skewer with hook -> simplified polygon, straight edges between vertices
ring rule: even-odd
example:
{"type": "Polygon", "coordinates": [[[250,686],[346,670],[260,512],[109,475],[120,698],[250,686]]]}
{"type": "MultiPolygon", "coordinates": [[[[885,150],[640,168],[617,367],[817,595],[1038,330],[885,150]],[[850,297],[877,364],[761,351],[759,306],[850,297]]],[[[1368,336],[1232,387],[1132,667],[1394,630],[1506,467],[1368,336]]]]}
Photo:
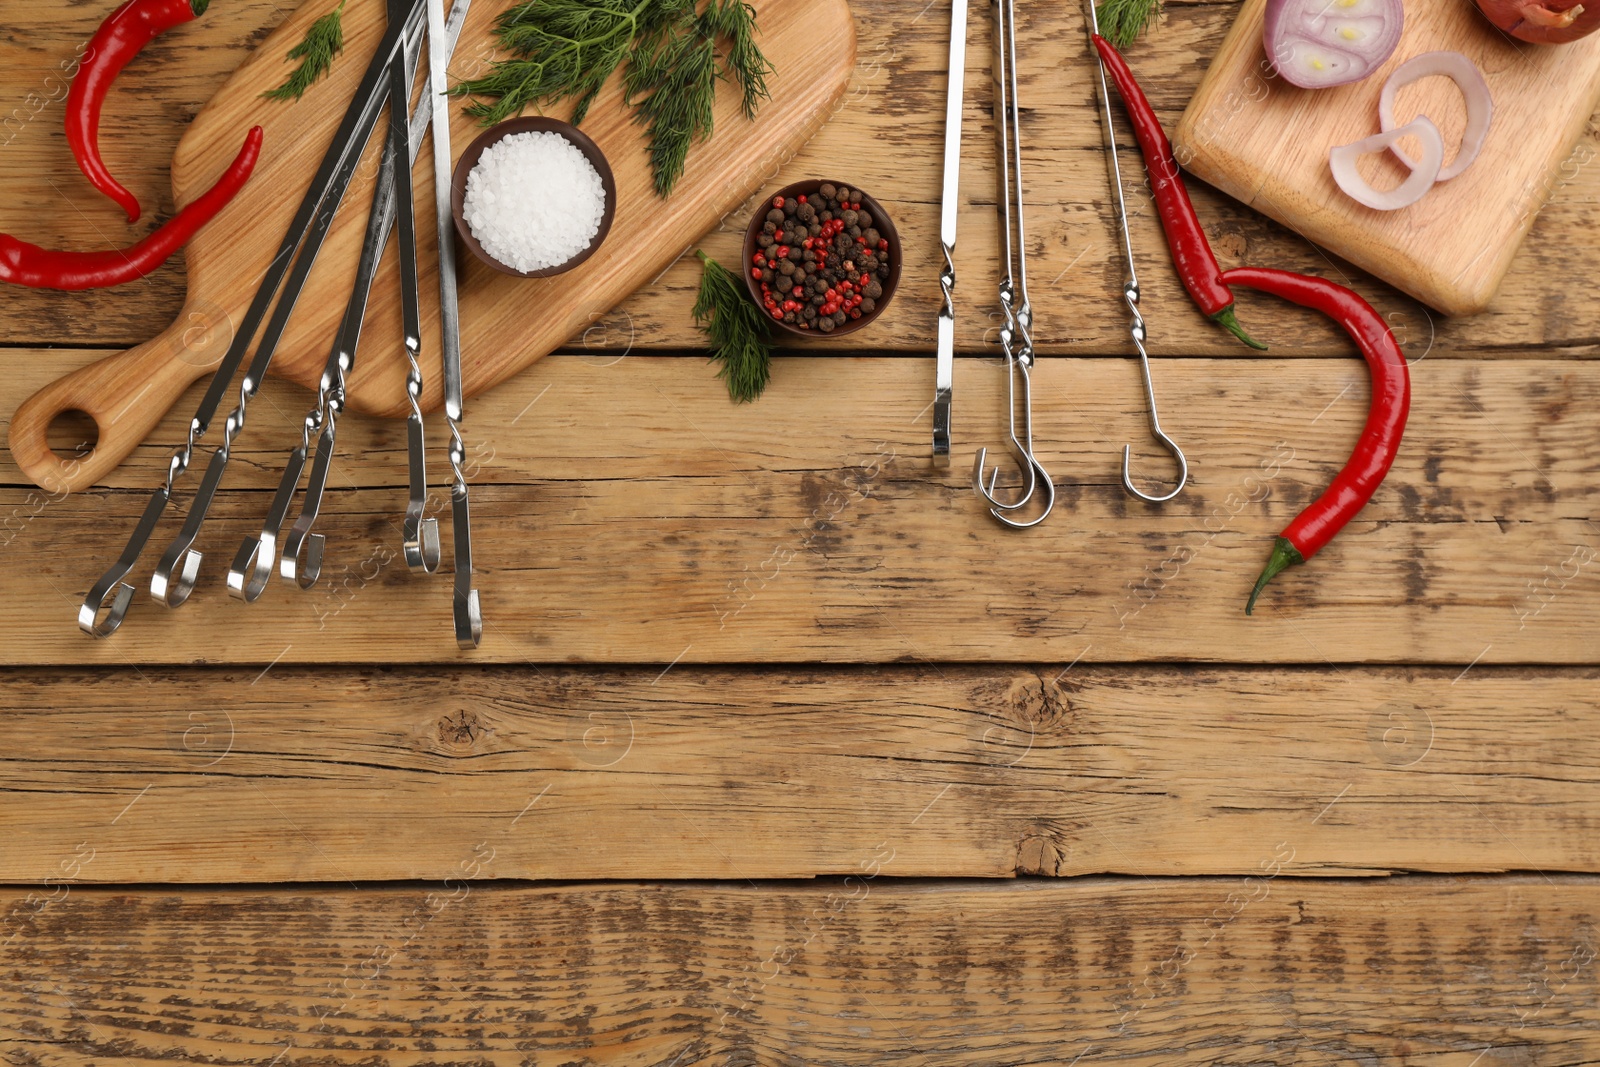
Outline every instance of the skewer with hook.
{"type": "MultiPolygon", "coordinates": [[[[1145,345],[1147,334],[1145,322],[1139,309],[1140,289],[1131,243],[1129,220],[1118,155],[1112,109],[1105,68],[1091,39],[1090,50],[1096,56],[1099,96],[1102,104],[1110,179],[1118,215],[1122,248],[1127,269],[1122,295],[1129,311],[1129,335],[1139,356],[1152,436],[1167,450],[1179,468],[1176,483],[1170,491],[1160,495],[1147,494],[1137,487],[1131,477],[1131,445],[1125,443],[1122,462],[1122,479],[1125,489],[1131,494],[1150,503],[1162,503],[1175,498],[1185,486],[1188,473],[1187,461],[1182,449],[1161,429],[1149,358],[1145,345]]],[[[1095,0],[1086,0],[1091,35],[1100,33],[1095,0]]]]}
{"type": "Polygon", "coordinates": [[[1025,529],[1043,522],[1056,502],[1054,482],[1035,456],[1033,443],[1031,374],[1035,361],[1031,331],[1032,311],[1027,289],[1025,224],[1020,151],[1021,136],[1017,100],[1015,16],[1014,0],[994,0],[996,32],[996,82],[995,113],[999,147],[1004,261],[998,290],[1003,319],[999,340],[1006,359],[1008,378],[1008,442],[1021,470],[1023,484],[1015,500],[1005,501],[996,496],[999,468],[991,472],[985,485],[986,448],[979,450],[974,463],[973,488],[989,506],[992,517],[1009,528],[1025,529]],[[1025,521],[1012,518],[1010,514],[1025,507],[1039,495],[1038,515],[1025,521]]]}

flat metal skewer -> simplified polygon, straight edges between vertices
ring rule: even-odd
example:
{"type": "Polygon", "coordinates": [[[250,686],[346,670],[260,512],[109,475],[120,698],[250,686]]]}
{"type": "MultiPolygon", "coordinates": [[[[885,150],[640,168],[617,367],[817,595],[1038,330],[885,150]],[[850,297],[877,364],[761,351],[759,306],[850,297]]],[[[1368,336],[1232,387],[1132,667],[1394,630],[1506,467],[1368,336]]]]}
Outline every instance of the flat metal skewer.
{"type": "MultiPolygon", "coordinates": [[[[381,155],[375,190],[354,287],[320,382],[317,401],[303,421],[301,442],[291,452],[259,535],[242,542],[227,576],[227,588],[231,596],[253,603],[266,589],[276,558],[276,548],[311,447],[311,438],[320,431],[328,437],[328,452],[333,446],[330,414],[343,406],[344,373],[353,363],[377,258],[381,255],[388,231],[383,204],[386,193],[392,199],[396,152],[408,152],[405,117],[411,81],[416,72],[422,44],[420,29],[405,42],[402,61],[391,62],[390,93],[392,121],[381,155]]],[[[311,523],[297,520],[284,556],[285,577],[295,579],[297,563],[311,523]]],[[[318,534],[307,565],[299,568],[301,576],[309,572],[311,584],[320,570],[322,543],[318,534]]],[[[390,17],[405,13],[394,0],[390,0],[390,17]]],[[[326,469],[320,441],[316,468],[326,469]]],[[[321,499],[310,508],[313,519],[321,499]]]]}
{"type": "Polygon", "coordinates": [[[937,464],[948,465],[951,446],[955,333],[955,311],[952,297],[956,279],[953,256],[956,244],[959,207],[960,152],[963,109],[968,0],[952,0],[951,29],[945,122],[940,236],[944,265],[939,276],[942,300],[937,325],[936,382],[933,416],[932,456],[937,464]]]}
{"type": "MultiPolygon", "coordinates": [[[[424,383],[419,358],[421,350],[420,289],[417,267],[415,215],[411,173],[397,174],[396,198],[401,208],[399,215],[403,341],[407,364],[406,392],[410,410],[407,419],[408,501],[402,529],[403,555],[408,568],[431,574],[437,569],[440,558],[440,540],[437,518],[425,516],[428,498],[424,422],[420,399],[424,383]]],[[[456,0],[446,27],[446,56],[451,54],[471,0],[456,0]]],[[[431,78],[419,101],[413,121],[414,133],[419,119],[426,130],[437,110],[431,78]]],[[[413,139],[413,155],[421,142],[413,139]]]]}
{"type": "MultiPolygon", "coordinates": [[[[170,456],[165,485],[153,494],[120,557],[90,589],[78,611],[79,629],[97,638],[111,635],[121,624],[132,601],[133,587],[123,581],[137,562],[164,513],[176,483],[191,464],[196,442],[204,435],[289,270],[296,251],[323,202],[337,180],[349,156],[357,155],[358,133],[382,103],[382,74],[404,39],[405,26],[388,26],[322,161],[219,366],[189,426],[186,441],[170,456]]],[[[197,553],[191,568],[186,560],[185,573],[191,585],[199,564],[197,553]]],[[[420,19],[421,0],[412,7],[408,23],[420,19]]]]}
{"type": "Polygon", "coordinates": [[[464,406],[460,344],[454,225],[451,203],[453,164],[450,142],[450,111],[446,97],[447,87],[443,0],[427,0],[430,43],[430,82],[433,101],[433,140],[435,201],[437,225],[440,285],[441,363],[444,382],[445,413],[450,436],[449,455],[453,478],[451,487],[454,561],[453,618],[456,639],[460,648],[476,648],[481,641],[482,623],[479,593],[473,586],[469,496],[465,469],[465,449],[460,430],[464,406]]]}

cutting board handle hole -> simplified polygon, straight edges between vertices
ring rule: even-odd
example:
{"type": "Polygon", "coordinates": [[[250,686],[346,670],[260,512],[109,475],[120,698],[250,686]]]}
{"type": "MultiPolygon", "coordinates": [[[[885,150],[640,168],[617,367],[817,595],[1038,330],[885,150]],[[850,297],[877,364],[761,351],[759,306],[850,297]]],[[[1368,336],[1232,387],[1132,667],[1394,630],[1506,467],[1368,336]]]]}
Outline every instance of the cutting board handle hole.
{"type": "Polygon", "coordinates": [[[64,461],[84,458],[93,451],[99,440],[99,427],[94,417],[85,411],[73,407],[57,412],[48,425],[46,438],[49,449],[64,461]]]}

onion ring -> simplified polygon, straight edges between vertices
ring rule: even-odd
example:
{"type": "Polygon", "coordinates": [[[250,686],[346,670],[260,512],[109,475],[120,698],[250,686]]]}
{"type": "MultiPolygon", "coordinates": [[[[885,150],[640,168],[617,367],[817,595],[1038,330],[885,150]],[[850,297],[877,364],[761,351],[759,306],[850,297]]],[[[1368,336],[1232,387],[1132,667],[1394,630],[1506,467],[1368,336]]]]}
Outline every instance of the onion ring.
{"type": "Polygon", "coordinates": [[[1444,148],[1442,138],[1436,126],[1423,115],[1408,124],[1329,150],[1329,164],[1335,181],[1343,192],[1367,207],[1382,211],[1396,210],[1417,202],[1435,183],[1442,163],[1444,148]],[[1423,143],[1423,159],[1413,166],[1409,177],[1394,189],[1386,191],[1375,190],[1357,170],[1356,161],[1362,156],[1393,147],[1398,140],[1408,135],[1415,136],[1423,143]]]}
{"type": "MultiPolygon", "coordinates": [[[[1423,78],[1438,75],[1450,78],[1460,88],[1466,103],[1467,119],[1454,161],[1439,170],[1436,181],[1446,181],[1460,174],[1476,159],[1486,140],[1493,114],[1493,102],[1487,83],[1478,67],[1462,53],[1450,51],[1433,51],[1417,55],[1396,68],[1382,87],[1378,105],[1381,130],[1387,133],[1395,128],[1394,101],[1398,90],[1423,78]]],[[[1400,161],[1413,168],[1417,165],[1397,143],[1391,142],[1388,148],[1400,161]]]]}

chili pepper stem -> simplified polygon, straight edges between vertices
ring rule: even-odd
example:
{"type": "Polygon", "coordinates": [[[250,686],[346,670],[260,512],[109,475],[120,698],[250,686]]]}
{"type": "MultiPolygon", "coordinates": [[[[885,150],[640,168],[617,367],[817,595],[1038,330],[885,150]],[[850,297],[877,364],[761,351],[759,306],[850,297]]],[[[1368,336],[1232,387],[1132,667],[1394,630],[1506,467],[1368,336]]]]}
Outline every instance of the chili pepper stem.
{"type": "Polygon", "coordinates": [[[1269,581],[1278,574],[1289,567],[1303,563],[1305,559],[1300,552],[1287,538],[1280,536],[1275,539],[1274,546],[1269,560],[1257,580],[1246,605],[1245,614],[1252,615],[1257,599],[1269,581]]]}
{"type": "Polygon", "coordinates": [[[1237,320],[1234,306],[1230,304],[1211,316],[1212,320],[1222,326],[1251,348],[1262,351],[1267,351],[1269,346],[1255,340],[1247,334],[1237,320]]]}

